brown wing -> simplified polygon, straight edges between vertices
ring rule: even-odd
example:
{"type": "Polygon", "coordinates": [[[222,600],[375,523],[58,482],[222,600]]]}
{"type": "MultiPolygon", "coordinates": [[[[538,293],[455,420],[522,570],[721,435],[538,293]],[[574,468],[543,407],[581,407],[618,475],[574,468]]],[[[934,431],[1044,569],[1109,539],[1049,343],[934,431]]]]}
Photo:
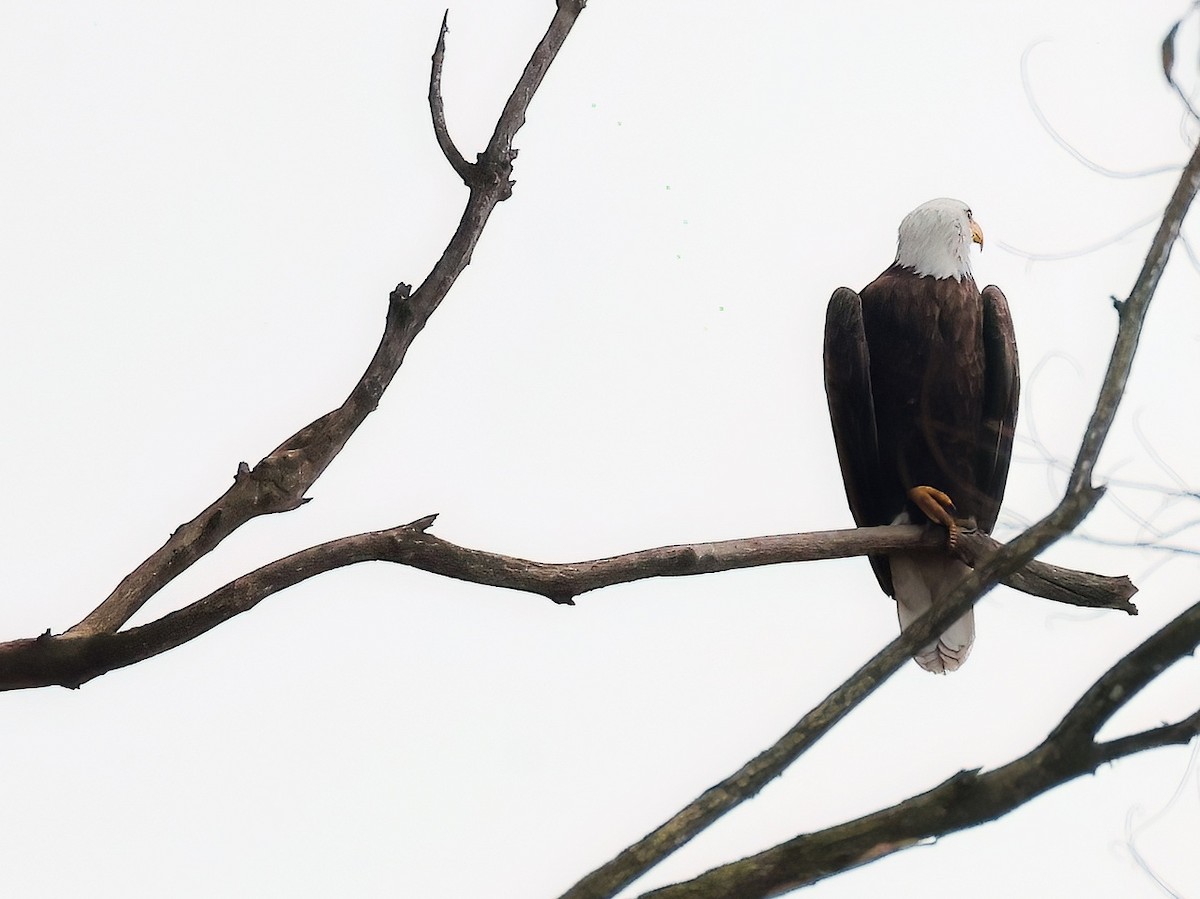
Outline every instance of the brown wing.
{"type": "Polygon", "coordinates": [[[985,363],[982,430],[977,468],[977,486],[983,496],[979,525],[989,533],[994,527],[1005,491],[1017,415],[1019,392],[1018,356],[1013,326],[1005,296],[998,287],[991,285],[982,290],[983,316],[983,342],[985,363]]]}
{"type": "MultiPolygon", "coordinates": [[[[870,373],[870,358],[864,331],[861,298],[853,290],[843,287],[835,291],[828,304],[824,343],[824,378],[834,437],[849,506],[856,524],[863,526],[886,524],[886,510],[879,509],[880,481],[879,450],[870,373]]],[[[883,590],[891,596],[893,590],[890,569],[886,556],[870,556],[870,561],[883,590]]]]}

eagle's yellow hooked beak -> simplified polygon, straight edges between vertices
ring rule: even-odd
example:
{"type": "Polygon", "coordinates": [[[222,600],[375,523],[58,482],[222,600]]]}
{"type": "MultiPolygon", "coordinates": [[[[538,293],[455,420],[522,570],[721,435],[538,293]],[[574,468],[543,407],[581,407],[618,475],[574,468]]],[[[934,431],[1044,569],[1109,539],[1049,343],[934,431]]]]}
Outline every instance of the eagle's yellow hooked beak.
{"type": "Polygon", "coordinates": [[[982,250],[984,243],[984,236],[981,227],[972,219],[970,223],[972,239],[973,242],[979,244],[982,250]]]}

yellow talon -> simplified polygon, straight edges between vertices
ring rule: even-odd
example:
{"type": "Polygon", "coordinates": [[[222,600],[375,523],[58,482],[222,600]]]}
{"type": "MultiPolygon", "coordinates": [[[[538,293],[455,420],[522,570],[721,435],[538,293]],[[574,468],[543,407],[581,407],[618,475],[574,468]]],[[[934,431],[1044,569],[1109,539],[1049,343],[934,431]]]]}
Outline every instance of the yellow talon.
{"type": "Polygon", "coordinates": [[[952,513],[956,511],[953,501],[946,493],[929,486],[915,486],[908,490],[908,497],[930,520],[947,528],[948,534],[948,548],[952,551],[956,549],[959,535],[959,527],[952,513]]]}

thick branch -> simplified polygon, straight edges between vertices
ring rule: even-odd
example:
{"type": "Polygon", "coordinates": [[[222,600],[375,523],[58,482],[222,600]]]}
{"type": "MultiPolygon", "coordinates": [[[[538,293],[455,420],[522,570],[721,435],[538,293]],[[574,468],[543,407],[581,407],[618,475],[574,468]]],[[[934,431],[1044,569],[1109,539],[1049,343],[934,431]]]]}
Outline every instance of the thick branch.
{"type": "MultiPolygon", "coordinates": [[[[942,530],[910,525],[760,537],[649,549],[607,558],[571,563],[543,563],[462,547],[427,533],[434,515],[400,527],[346,537],[297,552],[244,575],[199,600],[152,623],[117,634],[49,636],[0,644],[0,690],[52,685],[77,686],[114,668],[124,667],[179,646],[256,605],[269,596],[326,571],[367,561],[389,561],[464,581],[534,593],[567,605],[584,592],[652,577],[693,575],[774,564],[836,558],[920,547],[938,550],[946,541],[942,530]]],[[[1126,577],[1113,578],[1032,562],[1005,581],[1028,592],[1077,605],[1118,609],[1137,614],[1129,598],[1137,590],[1126,577]]],[[[980,555],[998,545],[988,536],[963,532],[959,545],[980,555]]]]}
{"type": "MultiPolygon", "coordinates": [[[[68,632],[77,636],[115,632],[153,595],[219,544],[226,537],[255,516],[294,509],[306,502],[304,495],[379,402],[402,362],[409,347],[470,261],[475,246],[495,206],[511,195],[512,140],[524,122],[526,110],[541,80],[563,44],[584,4],[580,2],[560,2],[547,32],[538,45],[505,106],[493,136],[472,172],[470,195],[458,227],[432,271],[415,292],[402,283],[391,293],[382,340],[370,364],[343,404],[292,435],[252,469],[242,462],[232,487],[194,519],[178,528],[163,546],[130,573],[96,609],[68,632]]],[[[434,55],[436,73],[443,45],[444,29],[434,55]]]]}
{"type": "Polygon", "coordinates": [[[713,869],[692,880],[646,893],[642,899],[750,899],[777,895],[905,849],[926,840],[994,820],[1052,788],[1117,759],[1152,748],[1185,744],[1200,734],[1200,709],[1179,722],[1096,745],[1090,711],[1100,692],[1113,699],[1108,715],[1129,701],[1148,680],[1146,671],[1161,672],[1200,645],[1200,602],[1165,626],[1100,677],[1043,743],[1022,758],[989,773],[961,772],[932,790],[865,817],[815,833],[802,835],[765,851],[713,869]]]}

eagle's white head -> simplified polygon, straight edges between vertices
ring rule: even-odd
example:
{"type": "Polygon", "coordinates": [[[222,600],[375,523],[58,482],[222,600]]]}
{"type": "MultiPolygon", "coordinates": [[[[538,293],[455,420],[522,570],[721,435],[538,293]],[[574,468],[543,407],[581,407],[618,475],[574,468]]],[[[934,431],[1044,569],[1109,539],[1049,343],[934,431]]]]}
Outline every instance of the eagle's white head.
{"type": "Polygon", "coordinates": [[[970,246],[973,241],[983,247],[983,233],[966,204],[956,199],[940,198],[926,202],[912,211],[904,218],[899,227],[896,263],[913,271],[918,275],[961,280],[963,276],[971,277],[970,258],[970,246]]]}

